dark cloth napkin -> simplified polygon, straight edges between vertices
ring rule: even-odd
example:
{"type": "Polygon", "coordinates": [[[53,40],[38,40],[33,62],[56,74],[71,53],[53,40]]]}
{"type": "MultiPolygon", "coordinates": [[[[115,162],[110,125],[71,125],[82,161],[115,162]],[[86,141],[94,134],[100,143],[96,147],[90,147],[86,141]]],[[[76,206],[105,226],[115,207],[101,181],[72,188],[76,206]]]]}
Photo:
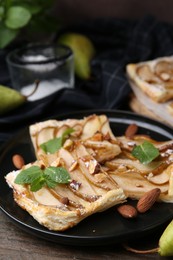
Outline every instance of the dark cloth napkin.
{"type": "MultiPolygon", "coordinates": [[[[125,68],[126,64],[133,62],[137,62],[173,54],[173,25],[156,20],[154,17],[147,16],[139,20],[128,20],[112,18],[110,19],[100,19],[84,22],[77,26],[66,28],[63,30],[78,32],[87,35],[93,42],[97,51],[96,55],[92,62],[92,78],[88,81],[83,81],[76,78],[75,89],[62,89],[51,95],[42,99],[32,102],[27,102],[21,107],[6,115],[0,116],[0,141],[4,141],[21,128],[31,123],[68,112],[92,109],[125,109],[131,90],[126,77],[125,68]]],[[[0,84],[11,85],[11,84],[5,60],[6,53],[0,52],[0,84]]]]}

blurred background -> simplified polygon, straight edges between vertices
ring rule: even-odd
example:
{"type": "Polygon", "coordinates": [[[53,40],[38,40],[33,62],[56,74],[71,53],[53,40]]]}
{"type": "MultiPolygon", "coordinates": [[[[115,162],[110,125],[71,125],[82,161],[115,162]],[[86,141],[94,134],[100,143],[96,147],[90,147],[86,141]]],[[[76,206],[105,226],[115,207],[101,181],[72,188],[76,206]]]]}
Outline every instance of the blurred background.
{"type": "MultiPolygon", "coordinates": [[[[59,88],[54,94],[33,102],[26,102],[20,107],[5,114],[0,117],[0,123],[8,125],[15,122],[17,129],[17,121],[19,124],[18,130],[21,124],[28,124],[36,120],[41,120],[46,117],[54,116],[67,112],[84,110],[89,109],[119,109],[128,110],[132,91],[126,75],[126,64],[154,59],[160,57],[173,55],[173,1],[169,0],[147,0],[143,1],[135,0],[95,0],[91,1],[79,0],[10,0],[12,1],[1,0],[0,11],[0,84],[9,87],[13,86],[6,63],[6,57],[8,53],[16,48],[35,42],[43,43],[58,44],[61,38],[61,43],[64,43],[73,50],[75,60],[78,64],[75,68],[75,83],[73,89],[62,88],[59,92],[59,88]],[[68,35],[68,40],[65,36],[62,42],[63,33],[68,35]],[[69,37],[70,33],[75,33],[75,35],[69,37]]],[[[3,133],[8,137],[6,128],[3,133]]]]}
{"type": "Polygon", "coordinates": [[[55,13],[65,22],[78,22],[82,20],[87,19],[105,17],[129,18],[134,19],[139,18],[146,15],[154,15],[157,19],[168,22],[173,22],[173,17],[172,13],[173,7],[173,1],[169,0],[152,0],[154,1],[148,0],[143,1],[135,0],[96,0],[92,1],[78,0],[57,0],[56,3],[55,13]]]}

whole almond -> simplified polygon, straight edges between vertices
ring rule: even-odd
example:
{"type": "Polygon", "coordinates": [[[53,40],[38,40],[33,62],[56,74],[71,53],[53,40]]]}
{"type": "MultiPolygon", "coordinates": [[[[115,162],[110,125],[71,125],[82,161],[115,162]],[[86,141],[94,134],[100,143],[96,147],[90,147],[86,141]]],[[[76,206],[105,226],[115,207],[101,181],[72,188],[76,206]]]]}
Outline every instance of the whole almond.
{"type": "Polygon", "coordinates": [[[125,218],[135,218],[137,216],[137,212],[136,208],[133,207],[133,206],[126,204],[125,205],[121,205],[117,207],[117,211],[125,218]]]}
{"type": "Polygon", "coordinates": [[[140,213],[144,213],[150,209],[157,200],[159,198],[161,191],[159,188],[155,188],[145,193],[139,200],[137,204],[137,209],[140,213]]]}
{"type": "Polygon", "coordinates": [[[134,138],[132,137],[137,133],[138,129],[138,126],[136,124],[132,124],[128,126],[125,132],[125,135],[126,137],[132,139],[130,138],[134,138]]]}
{"type": "Polygon", "coordinates": [[[13,155],[12,160],[14,165],[17,169],[21,169],[24,165],[25,164],[24,160],[22,156],[18,154],[14,154],[16,155],[13,155]]]}

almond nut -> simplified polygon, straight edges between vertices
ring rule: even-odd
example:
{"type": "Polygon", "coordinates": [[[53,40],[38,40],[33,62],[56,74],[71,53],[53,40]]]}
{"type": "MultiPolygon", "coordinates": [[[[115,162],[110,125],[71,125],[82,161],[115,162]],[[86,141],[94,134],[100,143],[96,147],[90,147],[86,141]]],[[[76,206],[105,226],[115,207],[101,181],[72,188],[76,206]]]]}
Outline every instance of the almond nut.
{"type": "Polygon", "coordinates": [[[108,132],[103,136],[104,140],[111,141],[111,137],[109,132],[108,132]]]}
{"type": "Polygon", "coordinates": [[[134,138],[132,137],[137,133],[138,129],[138,126],[136,124],[132,124],[128,126],[125,132],[125,135],[126,137],[132,139],[130,138],[134,138]]]}
{"type": "Polygon", "coordinates": [[[61,197],[60,200],[61,203],[65,205],[68,205],[69,204],[69,200],[68,197],[61,197]]]}
{"type": "Polygon", "coordinates": [[[137,209],[140,213],[144,213],[150,209],[157,200],[159,198],[161,191],[159,188],[155,188],[145,193],[139,200],[137,204],[137,209]]]}
{"type": "Polygon", "coordinates": [[[18,154],[14,154],[16,155],[13,155],[12,160],[14,165],[17,169],[21,169],[25,164],[24,160],[22,156],[18,154]]]}
{"type": "Polygon", "coordinates": [[[133,206],[126,204],[125,205],[121,205],[117,207],[117,211],[125,218],[135,218],[137,216],[137,212],[136,208],[133,207],[133,206]]]}
{"type": "Polygon", "coordinates": [[[100,166],[98,162],[94,159],[91,159],[89,162],[89,166],[88,167],[89,173],[94,175],[95,174],[99,173],[100,171],[100,166]]]}
{"type": "Polygon", "coordinates": [[[96,132],[91,139],[91,140],[96,141],[103,141],[103,134],[100,132],[96,132]]]}
{"type": "Polygon", "coordinates": [[[69,169],[70,172],[75,170],[76,169],[78,165],[78,161],[74,160],[71,165],[69,169]]]}

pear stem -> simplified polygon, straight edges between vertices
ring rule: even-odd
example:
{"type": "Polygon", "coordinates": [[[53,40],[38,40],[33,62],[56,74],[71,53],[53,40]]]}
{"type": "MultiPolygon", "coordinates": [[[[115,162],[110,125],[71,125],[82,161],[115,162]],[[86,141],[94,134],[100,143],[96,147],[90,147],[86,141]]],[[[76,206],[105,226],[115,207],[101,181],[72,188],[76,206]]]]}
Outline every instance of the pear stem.
{"type": "Polygon", "coordinates": [[[31,96],[37,91],[40,81],[41,80],[36,79],[34,83],[35,83],[35,86],[33,90],[30,94],[25,96],[27,98],[31,96]]]}
{"type": "Polygon", "coordinates": [[[158,253],[159,248],[158,247],[156,248],[145,250],[140,250],[133,248],[126,244],[123,244],[123,247],[128,251],[140,254],[154,253],[158,253]]]}

